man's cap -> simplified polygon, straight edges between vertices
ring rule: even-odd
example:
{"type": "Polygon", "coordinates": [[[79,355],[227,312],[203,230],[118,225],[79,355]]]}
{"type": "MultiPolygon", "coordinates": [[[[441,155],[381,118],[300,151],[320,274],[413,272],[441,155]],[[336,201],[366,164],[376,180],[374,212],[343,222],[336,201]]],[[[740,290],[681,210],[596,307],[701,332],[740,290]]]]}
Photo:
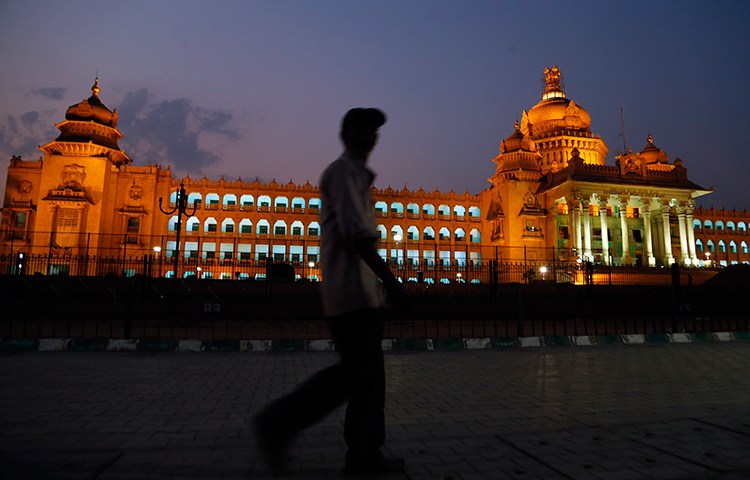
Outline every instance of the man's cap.
{"type": "Polygon", "coordinates": [[[342,121],[341,128],[342,132],[354,128],[360,127],[371,128],[375,130],[379,128],[386,123],[386,116],[381,110],[374,108],[353,108],[347,112],[342,121]]]}

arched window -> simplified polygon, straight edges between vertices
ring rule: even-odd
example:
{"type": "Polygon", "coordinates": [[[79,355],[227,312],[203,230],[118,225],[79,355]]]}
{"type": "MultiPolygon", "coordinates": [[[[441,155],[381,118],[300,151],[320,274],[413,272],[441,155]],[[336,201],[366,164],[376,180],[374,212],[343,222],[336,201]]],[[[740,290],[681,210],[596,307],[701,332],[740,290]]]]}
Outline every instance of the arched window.
{"type": "Polygon", "coordinates": [[[285,213],[289,206],[289,202],[287,197],[283,196],[279,196],[274,198],[274,212],[285,213]]]}
{"type": "Polygon", "coordinates": [[[717,220],[715,224],[716,230],[718,232],[723,232],[724,230],[724,224],[721,220],[717,220]]]}
{"type": "Polygon", "coordinates": [[[471,206],[468,211],[470,218],[474,219],[478,219],[480,216],[480,208],[475,206],[471,206]]]}
{"type": "Polygon", "coordinates": [[[398,225],[394,225],[391,229],[391,233],[390,238],[395,241],[403,241],[404,237],[403,229],[402,227],[398,225]],[[397,236],[397,234],[400,240],[396,240],[397,236]]]}
{"type": "Polygon", "coordinates": [[[442,218],[450,217],[450,207],[447,205],[443,204],[438,206],[438,215],[442,218]]]}
{"type": "Polygon", "coordinates": [[[242,219],[240,222],[239,226],[239,230],[240,234],[251,234],[252,232],[252,224],[251,220],[247,219],[242,219]]]}
{"type": "Polygon", "coordinates": [[[418,218],[419,214],[419,205],[415,203],[409,203],[407,206],[407,215],[411,218],[418,218]]]}
{"type": "Polygon", "coordinates": [[[700,219],[694,219],[693,222],[693,226],[694,230],[698,230],[698,231],[702,230],[702,224],[700,219]]]}
{"type": "Polygon", "coordinates": [[[696,251],[699,252],[703,252],[704,250],[703,242],[699,239],[696,239],[696,251]]]}
{"type": "Polygon", "coordinates": [[[708,252],[715,252],[715,245],[713,241],[709,239],[707,242],[707,246],[708,252]]]}
{"type": "Polygon", "coordinates": [[[704,221],[704,228],[709,229],[709,230],[713,229],[713,225],[712,221],[707,219],[707,220],[704,221]]]}
{"type": "Polygon", "coordinates": [[[739,222],[738,225],[738,232],[743,235],[746,234],[746,224],[743,222],[739,222]]]}
{"type": "Polygon", "coordinates": [[[205,220],[204,225],[204,232],[209,233],[215,233],[217,230],[217,223],[216,219],[212,217],[209,217],[205,220]]]}
{"type": "Polygon", "coordinates": [[[448,241],[452,238],[450,232],[447,227],[442,227],[439,231],[439,239],[442,241],[448,241]]]}
{"type": "Polygon", "coordinates": [[[733,241],[731,241],[729,245],[730,251],[732,253],[737,253],[737,246],[735,242],[733,241]]]}
{"type": "Polygon", "coordinates": [[[385,226],[381,224],[382,225],[377,225],[377,232],[378,230],[380,236],[378,237],[381,239],[386,239],[387,237],[387,230],[385,226]]]}
{"type": "Polygon", "coordinates": [[[224,233],[233,233],[235,230],[235,222],[231,218],[227,218],[223,220],[221,230],[224,233]]]}
{"type": "Polygon", "coordinates": [[[318,198],[311,198],[308,203],[308,208],[311,210],[315,211],[319,211],[321,208],[321,200],[318,198]]]}
{"type": "Polygon", "coordinates": [[[744,241],[742,241],[740,245],[740,249],[742,253],[747,254],[748,254],[748,246],[746,242],[744,241]]]}
{"type": "Polygon", "coordinates": [[[390,208],[390,212],[395,215],[394,216],[395,218],[399,218],[403,217],[404,209],[403,204],[400,202],[392,202],[390,208]]]}
{"type": "Polygon", "coordinates": [[[298,237],[303,235],[304,225],[301,221],[294,221],[291,226],[291,235],[295,237],[298,237]]]}
{"type": "MultiPolygon", "coordinates": [[[[189,205],[193,205],[195,203],[202,203],[202,195],[196,192],[192,192],[188,194],[188,203],[189,205]]],[[[175,195],[175,199],[170,201],[174,202],[172,203],[176,202],[176,193],[175,195]]]]}
{"type": "Polygon", "coordinates": [[[466,215],[466,209],[464,206],[460,205],[455,205],[453,210],[455,219],[460,221],[464,220],[464,219],[466,215]]]}
{"type": "Polygon", "coordinates": [[[258,201],[257,210],[260,212],[269,212],[271,208],[271,197],[267,195],[262,195],[258,197],[258,201]]]}
{"type": "Polygon", "coordinates": [[[718,244],[718,248],[720,253],[726,253],[726,245],[724,241],[722,240],[720,240],[718,244]]]}
{"type": "Polygon", "coordinates": [[[422,211],[426,219],[427,218],[434,218],[435,213],[435,209],[434,205],[430,204],[424,204],[422,208],[422,211]]]}
{"type": "Polygon", "coordinates": [[[473,243],[479,243],[481,240],[481,235],[479,230],[477,229],[472,229],[470,232],[470,241],[473,243]]]}
{"type": "Polygon", "coordinates": [[[168,229],[169,231],[173,231],[176,230],[176,224],[178,220],[178,217],[176,216],[172,216],[169,220],[168,225],[168,229]]]}
{"type": "MultiPolygon", "coordinates": [[[[313,237],[318,237],[320,234],[320,226],[318,222],[311,222],[308,226],[308,236],[313,237]]],[[[312,208],[312,203],[311,201],[310,208],[312,208]]]]}
{"type": "Polygon", "coordinates": [[[429,241],[435,240],[435,231],[431,226],[430,228],[429,226],[424,228],[423,233],[423,240],[431,240],[429,241]]]}
{"type": "Polygon", "coordinates": [[[377,201],[374,206],[375,212],[377,217],[387,217],[388,205],[386,202],[382,201],[377,201]]]}
{"type": "Polygon", "coordinates": [[[219,195],[216,193],[210,193],[206,195],[206,208],[212,207],[214,206],[218,206],[219,202],[219,195]]]}
{"type": "Polygon", "coordinates": [[[466,236],[465,232],[463,228],[457,228],[454,232],[454,237],[456,241],[464,241],[466,236]]]}
{"type": "Polygon", "coordinates": [[[253,195],[245,194],[247,195],[242,195],[240,198],[240,205],[241,209],[250,208],[254,206],[254,199],[253,195]]]}
{"type": "Polygon", "coordinates": [[[419,239],[419,229],[415,226],[410,226],[407,230],[407,239],[410,240],[418,241],[419,239]]]}
{"type": "Polygon", "coordinates": [[[269,235],[270,231],[270,225],[268,221],[264,219],[258,221],[256,227],[256,235],[261,236],[265,236],[269,235]]]}
{"type": "Polygon", "coordinates": [[[229,209],[237,205],[237,198],[235,194],[226,194],[223,196],[222,205],[226,208],[224,209],[229,209]]]}
{"type": "Polygon", "coordinates": [[[200,220],[196,217],[191,217],[187,220],[186,227],[186,231],[191,232],[199,232],[200,230],[200,224],[201,224],[200,220]]]}
{"type": "Polygon", "coordinates": [[[294,197],[292,200],[292,212],[295,213],[303,213],[305,208],[305,199],[301,197],[294,197]]]}
{"type": "Polygon", "coordinates": [[[285,236],[287,232],[287,226],[286,222],[282,220],[279,220],[274,223],[274,228],[273,232],[275,236],[285,236]]]}
{"type": "Polygon", "coordinates": [[[727,231],[731,233],[735,233],[735,226],[734,222],[730,221],[728,222],[727,223],[727,231]]]}

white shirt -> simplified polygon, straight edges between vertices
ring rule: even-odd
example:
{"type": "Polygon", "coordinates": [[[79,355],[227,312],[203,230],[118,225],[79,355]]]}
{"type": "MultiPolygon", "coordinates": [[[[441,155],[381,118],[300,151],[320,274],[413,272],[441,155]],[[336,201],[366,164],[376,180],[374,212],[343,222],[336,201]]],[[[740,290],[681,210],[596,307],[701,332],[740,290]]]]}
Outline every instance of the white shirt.
{"type": "Polygon", "coordinates": [[[353,250],[354,242],[360,240],[368,240],[377,245],[379,238],[370,189],[376,174],[366,167],[364,160],[353,158],[345,152],[342,156],[328,166],[321,176],[319,183],[322,203],[321,216],[321,257],[322,279],[321,288],[323,313],[326,317],[339,315],[364,308],[378,308],[385,306],[385,296],[379,279],[353,250]]]}

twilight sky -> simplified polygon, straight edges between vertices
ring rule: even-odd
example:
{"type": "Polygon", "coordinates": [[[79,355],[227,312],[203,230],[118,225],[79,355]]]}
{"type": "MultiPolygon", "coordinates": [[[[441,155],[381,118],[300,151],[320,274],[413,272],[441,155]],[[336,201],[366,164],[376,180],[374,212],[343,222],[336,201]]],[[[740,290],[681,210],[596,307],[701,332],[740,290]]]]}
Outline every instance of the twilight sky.
{"type": "Polygon", "coordinates": [[[121,146],[140,166],[150,162],[173,166],[178,176],[254,179],[316,183],[320,172],[341,150],[337,135],[341,115],[352,106],[377,106],[390,117],[371,160],[377,186],[477,193],[488,186],[501,140],[512,134],[514,121],[541,99],[543,67],[560,66],[567,96],[591,113],[593,130],[609,144],[608,165],[623,148],[620,110],[624,110],[625,142],[637,152],[645,146],[648,133],[672,160],[681,157],[692,181],[716,191],[698,201],[699,205],[749,209],[750,145],[750,1],[532,1],[357,0],[65,1],[0,0],[0,154],[3,195],[5,173],[11,154],[34,160],[42,154],[36,147],[54,139],[67,107],[88,97],[98,71],[103,103],[120,114],[121,146]]]}

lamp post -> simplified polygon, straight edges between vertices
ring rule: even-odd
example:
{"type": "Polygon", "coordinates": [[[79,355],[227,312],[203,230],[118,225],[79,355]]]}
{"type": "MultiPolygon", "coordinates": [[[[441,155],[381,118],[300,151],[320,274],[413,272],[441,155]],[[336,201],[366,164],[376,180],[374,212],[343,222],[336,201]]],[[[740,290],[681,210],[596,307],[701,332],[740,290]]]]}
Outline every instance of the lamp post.
{"type": "Polygon", "coordinates": [[[161,272],[160,274],[161,269],[160,268],[160,257],[159,255],[161,251],[161,247],[157,245],[153,247],[153,249],[157,266],[157,276],[159,276],[160,278],[161,272]]]}
{"type": "Polygon", "coordinates": [[[162,197],[159,198],[159,207],[162,213],[166,215],[172,215],[177,213],[177,222],[175,226],[176,234],[176,244],[173,261],[174,265],[174,278],[178,279],[178,270],[180,250],[180,238],[182,226],[182,216],[184,215],[189,218],[194,215],[201,200],[197,199],[194,203],[192,213],[188,213],[187,195],[184,187],[184,183],[180,183],[180,187],[177,191],[175,207],[168,211],[164,210],[162,206],[162,197]]]}

